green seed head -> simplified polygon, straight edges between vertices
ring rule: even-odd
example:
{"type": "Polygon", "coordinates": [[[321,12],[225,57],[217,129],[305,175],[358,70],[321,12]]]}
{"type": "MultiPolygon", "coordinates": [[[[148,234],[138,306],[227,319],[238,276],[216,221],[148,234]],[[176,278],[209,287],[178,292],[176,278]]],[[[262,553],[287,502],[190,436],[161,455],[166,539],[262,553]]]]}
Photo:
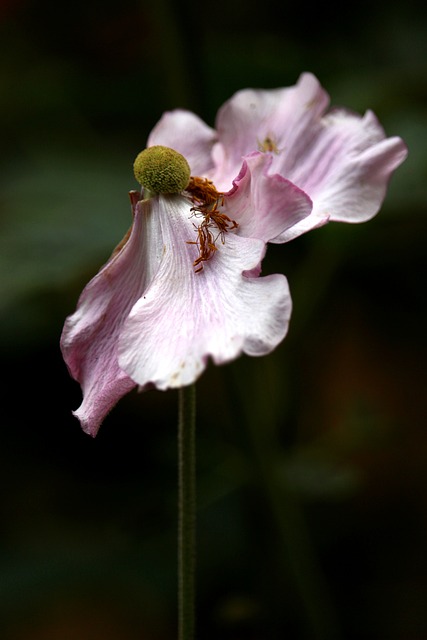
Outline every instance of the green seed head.
{"type": "Polygon", "coordinates": [[[134,173],[137,181],[145,188],[154,193],[163,194],[179,193],[187,187],[190,177],[190,168],[188,163],[182,155],[173,149],[164,146],[158,145],[147,148],[138,155],[134,163],[134,173]]]}

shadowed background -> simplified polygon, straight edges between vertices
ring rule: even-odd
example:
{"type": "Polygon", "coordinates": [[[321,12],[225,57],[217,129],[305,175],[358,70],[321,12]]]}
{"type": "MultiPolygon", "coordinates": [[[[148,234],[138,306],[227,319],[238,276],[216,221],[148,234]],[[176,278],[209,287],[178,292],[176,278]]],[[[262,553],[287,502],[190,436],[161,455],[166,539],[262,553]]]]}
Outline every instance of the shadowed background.
{"type": "Polygon", "coordinates": [[[271,356],[257,360],[244,357],[223,368],[210,367],[198,384],[198,637],[204,640],[361,639],[421,640],[427,637],[427,499],[426,360],[427,49],[425,12],[414,3],[358,1],[339,13],[332,3],[313,5],[220,1],[211,7],[188,0],[182,3],[121,1],[57,3],[11,0],[0,6],[0,124],[2,144],[0,202],[0,346],[3,375],[0,462],[0,635],[7,640],[162,640],[176,637],[176,392],[129,393],[109,415],[95,440],[83,434],[70,412],[80,404],[80,388],[69,378],[58,347],[63,320],[74,310],[80,290],[106,260],[131,223],[128,191],[136,187],[131,165],[163,111],[181,106],[193,110],[213,127],[216,111],[235,91],[247,87],[270,88],[294,84],[302,71],[315,72],[335,104],[361,112],[373,108],[388,135],[402,135],[409,147],[409,158],[394,176],[382,212],[365,226],[328,225],[288,245],[270,247],[263,271],[287,274],[295,306],[289,336],[271,356]]]}

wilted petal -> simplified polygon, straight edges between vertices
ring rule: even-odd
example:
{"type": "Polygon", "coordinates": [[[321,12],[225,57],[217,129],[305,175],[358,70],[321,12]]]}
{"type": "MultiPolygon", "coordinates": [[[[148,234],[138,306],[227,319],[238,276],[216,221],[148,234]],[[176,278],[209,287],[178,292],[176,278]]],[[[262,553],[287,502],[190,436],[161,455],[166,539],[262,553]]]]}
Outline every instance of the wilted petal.
{"type": "Polygon", "coordinates": [[[190,166],[192,175],[202,176],[207,174],[213,167],[213,161],[211,155],[213,145],[217,138],[217,133],[193,113],[178,109],[173,111],[165,113],[150,134],[147,146],[161,145],[169,147],[181,153],[186,159],[190,166]]]}
{"type": "Polygon", "coordinates": [[[311,199],[301,190],[292,183],[279,175],[269,175],[268,171],[272,161],[271,156],[258,152],[245,157],[239,176],[233,182],[234,187],[227,195],[224,202],[225,211],[232,219],[237,221],[239,225],[237,233],[243,236],[256,238],[268,242],[280,234],[287,231],[309,215],[312,209],[311,199]]]}
{"type": "Polygon", "coordinates": [[[168,198],[160,197],[141,203],[141,214],[150,215],[151,224],[160,228],[164,250],[163,260],[154,280],[132,309],[122,328],[119,349],[119,362],[122,369],[143,388],[151,383],[160,389],[183,386],[194,382],[205,368],[209,357],[218,365],[234,359],[243,352],[250,355],[263,355],[273,350],[286,335],[291,309],[291,303],[286,278],[280,275],[274,275],[263,278],[247,278],[241,274],[256,267],[262,258],[265,245],[261,240],[240,237],[231,232],[225,234],[224,243],[217,242],[218,249],[201,272],[196,274],[192,264],[197,254],[197,247],[187,241],[195,238],[193,218],[189,218],[190,208],[188,202],[180,196],[168,198]]]}
{"type": "Polygon", "coordinates": [[[66,320],[61,338],[61,347],[64,359],[73,378],[81,384],[83,395],[83,402],[74,414],[78,417],[85,432],[95,436],[103,419],[120,398],[131,390],[136,385],[119,366],[117,355],[118,337],[125,319],[134,303],[138,299],[153,276],[159,261],[155,244],[147,246],[145,242],[144,225],[144,218],[136,216],[129,239],[122,248],[100,271],[89,283],[81,294],[76,312],[66,320]]]}

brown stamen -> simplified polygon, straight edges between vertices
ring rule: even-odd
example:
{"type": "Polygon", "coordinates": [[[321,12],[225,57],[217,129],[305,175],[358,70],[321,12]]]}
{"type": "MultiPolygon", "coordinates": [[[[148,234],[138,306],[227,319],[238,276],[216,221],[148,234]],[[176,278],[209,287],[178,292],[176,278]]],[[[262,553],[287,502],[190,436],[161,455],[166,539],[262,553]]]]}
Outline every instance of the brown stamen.
{"type": "Polygon", "coordinates": [[[193,266],[197,268],[196,273],[203,270],[203,263],[211,258],[217,249],[216,244],[219,237],[223,245],[225,241],[225,233],[238,227],[238,223],[220,211],[218,207],[222,207],[224,203],[224,194],[216,189],[212,181],[205,178],[195,177],[191,177],[189,184],[186,189],[194,205],[191,210],[196,217],[203,217],[202,222],[198,225],[194,225],[197,233],[197,240],[193,241],[188,241],[188,243],[197,245],[199,250],[199,257],[194,261],[193,266]]]}

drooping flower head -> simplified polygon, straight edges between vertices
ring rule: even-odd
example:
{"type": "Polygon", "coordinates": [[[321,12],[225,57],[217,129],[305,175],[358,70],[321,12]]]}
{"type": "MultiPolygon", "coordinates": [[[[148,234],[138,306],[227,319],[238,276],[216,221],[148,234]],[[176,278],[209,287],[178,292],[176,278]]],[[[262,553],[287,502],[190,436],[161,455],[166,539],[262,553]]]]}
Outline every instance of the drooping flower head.
{"type": "Polygon", "coordinates": [[[295,87],[268,91],[246,90],[238,92],[219,110],[215,129],[210,128],[195,115],[182,109],[165,114],[149,136],[147,147],[135,160],[134,171],[142,190],[130,192],[133,217],[132,228],[107,263],[83,290],[75,313],[66,320],[61,340],[62,353],[72,376],[82,385],[83,402],[75,414],[86,432],[95,436],[105,416],[121,397],[137,385],[142,390],[154,387],[162,390],[191,384],[201,375],[210,357],[216,365],[231,361],[242,353],[257,356],[269,353],[285,338],[291,313],[291,299],[284,275],[259,276],[267,242],[284,243],[331,220],[359,223],[372,218],[380,208],[392,172],[406,157],[406,147],[400,138],[387,138],[372,112],[362,117],[338,109],[325,115],[329,98],[312,74],[303,74],[295,87]]]}

